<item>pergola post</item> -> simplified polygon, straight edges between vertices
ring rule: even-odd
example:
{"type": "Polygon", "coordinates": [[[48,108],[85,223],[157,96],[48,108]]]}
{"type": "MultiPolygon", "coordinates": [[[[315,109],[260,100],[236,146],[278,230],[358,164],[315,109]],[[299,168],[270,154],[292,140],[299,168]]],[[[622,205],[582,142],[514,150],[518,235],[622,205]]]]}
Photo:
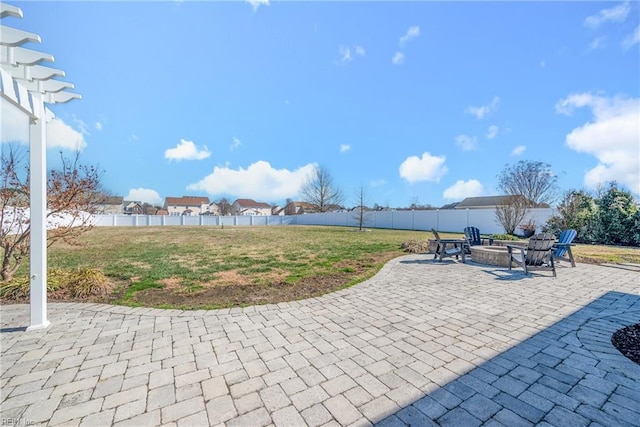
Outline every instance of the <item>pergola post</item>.
{"type": "MultiPolygon", "coordinates": [[[[30,182],[30,306],[31,310],[30,317],[30,325],[27,330],[45,329],[50,323],[47,318],[47,210],[46,203],[47,199],[46,132],[44,109],[41,110],[39,119],[31,120],[29,132],[30,182]]],[[[35,105],[43,106],[40,94],[32,94],[35,105]]]]}
{"type": "MultiPolygon", "coordinates": [[[[39,65],[42,62],[54,62],[53,56],[48,54],[26,49],[21,46],[30,43],[41,43],[38,35],[0,24],[0,97],[29,117],[30,197],[29,221],[30,243],[30,325],[27,330],[45,329],[50,323],[47,318],[47,178],[46,155],[46,122],[54,116],[44,104],[64,103],[74,99],[81,99],[80,94],[67,92],[66,89],[73,88],[73,84],[53,79],[66,75],[63,71],[39,65]]],[[[22,9],[0,2],[0,19],[7,17],[22,18],[22,9]]]]}

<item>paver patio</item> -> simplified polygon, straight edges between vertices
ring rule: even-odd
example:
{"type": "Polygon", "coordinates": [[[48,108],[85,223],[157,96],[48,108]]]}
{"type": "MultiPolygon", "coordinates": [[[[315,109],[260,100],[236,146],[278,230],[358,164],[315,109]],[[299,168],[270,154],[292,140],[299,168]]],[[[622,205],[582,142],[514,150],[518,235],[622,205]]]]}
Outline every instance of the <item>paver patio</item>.
{"type": "Polygon", "coordinates": [[[520,271],[454,262],[436,263],[428,255],[409,255],[390,261],[376,276],[359,285],[318,298],[281,304],[209,311],[184,311],[69,303],[49,305],[50,328],[42,331],[24,331],[30,318],[27,305],[5,305],[1,307],[0,417],[3,425],[230,426],[432,425],[457,426],[490,425],[640,425],[640,366],[623,357],[610,343],[613,331],[640,321],[640,272],[629,269],[581,264],[576,268],[559,267],[556,280],[543,272],[528,278],[520,271]]]}

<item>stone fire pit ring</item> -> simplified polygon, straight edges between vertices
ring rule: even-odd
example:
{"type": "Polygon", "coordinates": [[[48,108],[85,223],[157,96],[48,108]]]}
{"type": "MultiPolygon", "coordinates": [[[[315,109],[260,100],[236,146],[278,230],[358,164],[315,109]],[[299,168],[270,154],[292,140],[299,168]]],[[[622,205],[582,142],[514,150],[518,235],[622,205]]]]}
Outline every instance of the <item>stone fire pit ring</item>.
{"type": "Polygon", "coordinates": [[[472,261],[477,263],[505,267],[509,267],[509,255],[506,246],[491,245],[489,246],[471,246],[470,249],[472,261]]]}

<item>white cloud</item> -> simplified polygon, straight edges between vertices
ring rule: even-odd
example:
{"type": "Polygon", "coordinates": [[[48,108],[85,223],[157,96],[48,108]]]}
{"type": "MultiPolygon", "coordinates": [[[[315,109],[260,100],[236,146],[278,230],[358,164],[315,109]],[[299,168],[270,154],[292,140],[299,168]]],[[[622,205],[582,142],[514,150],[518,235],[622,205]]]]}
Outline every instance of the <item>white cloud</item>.
{"type": "MultiPolygon", "coordinates": [[[[15,142],[25,144],[29,144],[29,120],[27,115],[16,108],[3,98],[0,105],[0,116],[1,142],[15,142]]],[[[60,118],[56,117],[46,123],[46,142],[47,148],[57,148],[73,150],[83,150],[86,146],[86,142],[82,133],[68,125],[60,118]]]]}
{"type": "Polygon", "coordinates": [[[181,139],[179,144],[174,148],[167,149],[165,152],[165,158],[169,160],[174,160],[178,161],[183,160],[200,160],[205,159],[211,156],[211,153],[205,145],[200,150],[194,143],[194,142],[181,139]]]}
{"type": "Polygon", "coordinates": [[[512,156],[519,156],[524,153],[525,149],[526,151],[526,146],[522,145],[518,145],[512,150],[511,155],[512,156]]]}
{"type": "Polygon", "coordinates": [[[401,52],[396,52],[393,57],[392,60],[393,64],[398,65],[403,63],[404,61],[404,54],[401,52]]]}
{"type": "Polygon", "coordinates": [[[238,138],[234,137],[233,138],[232,143],[229,147],[232,151],[238,148],[242,145],[240,140],[238,138]]]}
{"type": "Polygon", "coordinates": [[[404,36],[400,37],[400,38],[399,44],[401,48],[406,42],[419,36],[420,34],[420,30],[419,26],[413,26],[409,28],[407,32],[404,36]]]}
{"type": "Polygon", "coordinates": [[[380,180],[374,180],[370,182],[370,186],[375,188],[376,187],[380,187],[386,185],[387,181],[383,179],[378,179],[380,180]]]}
{"type": "Polygon", "coordinates": [[[350,150],[351,148],[351,146],[347,144],[341,144],[340,147],[340,152],[346,152],[350,150]]]}
{"type": "Polygon", "coordinates": [[[94,126],[96,130],[101,131],[103,128],[103,124],[100,122],[96,122],[94,126]]]}
{"type": "Polygon", "coordinates": [[[454,184],[448,188],[443,192],[443,198],[451,200],[461,200],[468,197],[472,197],[481,196],[484,192],[483,186],[477,179],[472,179],[468,181],[459,180],[454,184]]]}
{"type": "Polygon", "coordinates": [[[572,130],[566,137],[566,145],[575,151],[590,154],[597,158],[599,163],[585,174],[584,181],[588,187],[595,188],[602,183],[614,180],[626,186],[636,194],[640,194],[640,145],[637,140],[640,133],[640,98],[616,97],[606,97],[589,93],[579,93],[570,95],[556,104],[556,109],[558,113],[569,115],[577,108],[587,107],[591,109],[593,116],[591,121],[572,130]]]}
{"type": "Polygon", "coordinates": [[[340,45],[338,52],[340,56],[338,63],[343,64],[345,64],[351,61],[352,61],[351,51],[349,47],[340,45]]]}
{"type": "Polygon", "coordinates": [[[596,37],[589,45],[589,50],[594,50],[605,47],[606,37],[596,37]]]}
{"type": "Polygon", "coordinates": [[[428,152],[424,152],[421,158],[412,155],[403,161],[399,168],[399,172],[401,177],[410,182],[429,181],[439,182],[440,178],[447,173],[448,169],[444,164],[446,159],[446,156],[433,156],[428,152]]]}
{"type": "Polygon", "coordinates": [[[263,5],[267,6],[271,3],[270,2],[269,0],[245,0],[247,4],[248,3],[252,6],[254,11],[256,11],[259,7],[263,5]]]}
{"type": "Polygon", "coordinates": [[[464,111],[474,116],[479,120],[492,113],[496,111],[499,103],[499,97],[495,96],[489,104],[477,107],[471,106],[464,111]]]}
{"type": "Polygon", "coordinates": [[[457,145],[464,151],[470,151],[478,149],[477,144],[477,137],[473,136],[464,135],[460,135],[456,137],[456,145],[457,145]]]}
{"type": "Polygon", "coordinates": [[[499,127],[495,125],[490,125],[492,126],[489,126],[486,136],[487,139],[492,139],[496,137],[498,135],[499,131],[499,127]]]}
{"type": "Polygon", "coordinates": [[[354,59],[353,55],[358,56],[365,56],[366,52],[364,48],[358,45],[354,46],[352,51],[350,47],[344,45],[340,45],[338,50],[339,56],[337,63],[343,65],[350,62],[354,59]]]}
{"type": "Polygon", "coordinates": [[[161,205],[163,201],[161,197],[158,192],[152,189],[138,188],[133,188],[135,189],[130,189],[128,194],[124,198],[124,200],[131,201],[136,201],[145,202],[154,205],[161,205]]]}
{"type": "Polygon", "coordinates": [[[129,138],[129,141],[138,141],[139,139],[139,137],[135,134],[131,134],[129,138]]]}
{"type": "Polygon", "coordinates": [[[50,148],[57,147],[72,150],[81,150],[85,148],[86,144],[83,134],[72,128],[60,119],[55,118],[46,124],[47,140],[47,147],[50,148]]]}
{"type": "Polygon", "coordinates": [[[84,135],[90,135],[90,132],[88,131],[89,127],[84,121],[74,116],[73,115],[72,120],[75,126],[79,131],[81,133],[84,135]]]}
{"type": "Polygon", "coordinates": [[[630,1],[625,1],[625,2],[611,8],[600,10],[597,14],[587,17],[584,22],[584,25],[590,28],[595,29],[607,22],[617,22],[615,23],[623,22],[627,17],[630,11],[630,1]]]}
{"type": "Polygon", "coordinates": [[[228,167],[214,167],[213,172],[198,182],[188,185],[186,190],[204,191],[211,195],[215,195],[224,193],[242,197],[252,198],[259,201],[284,199],[297,196],[301,188],[314,169],[314,164],[308,164],[293,171],[285,169],[275,169],[267,161],[257,161],[245,169],[241,168],[235,170],[228,167]]]}
{"type": "Polygon", "coordinates": [[[640,25],[638,25],[634,31],[634,32],[628,35],[622,42],[622,46],[624,50],[628,50],[634,46],[635,45],[640,43],[640,25]]]}
{"type": "Polygon", "coordinates": [[[541,68],[545,68],[546,64],[546,61],[545,60],[541,60],[539,64],[541,68]]]}

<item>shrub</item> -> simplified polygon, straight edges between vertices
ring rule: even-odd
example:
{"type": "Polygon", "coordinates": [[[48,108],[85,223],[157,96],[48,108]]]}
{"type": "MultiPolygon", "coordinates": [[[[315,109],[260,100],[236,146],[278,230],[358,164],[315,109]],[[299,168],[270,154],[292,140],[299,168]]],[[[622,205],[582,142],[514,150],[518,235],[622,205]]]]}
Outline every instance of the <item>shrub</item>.
{"type": "MultiPolygon", "coordinates": [[[[47,293],[53,299],[63,299],[67,297],[74,298],[83,299],[94,296],[105,296],[112,290],[113,286],[99,269],[86,268],[81,268],[73,270],[52,269],[48,271],[47,293]]],[[[29,277],[19,277],[0,284],[0,298],[11,300],[21,300],[29,297],[30,293],[30,282],[29,277]]]]}
{"type": "Polygon", "coordinates": [[[599,239],[602,243],[609,244],[618,244],[627,245],[640,244],[640,240],[637,239],[637,215],[638,209],[634,203],[633,197],[630,192],[618,189],[614,181],[608,189],[598,201],[599,212],[598,216],[599,224],[599,239]]]}
{"type": "Polygon", "coordinates": [[[564,230],[569,229],[573,229],[577,231],[576,242],[592,242],[596,240],[598,213],[598,208],[595,200],[588,194],[581,190],[571,190],[566,193],[558,206],[558,214],[550,218],[542,230],[545,232],[550,232],[557,236],[564,230]]]}
{"type": "Polygon", "coordinates": [[[401,248],[406,252],[413,253],[425,253],[429,252],[429,241],[422,241],[414,239],[411,239],[401,244],[401,248]]]}
{"type": "Polygon", "coordinates": [[[495,240],[510,240],[515,241],[520,239],[516,236],[509,234],[494,234],[490,236],[490,237],[495,240]]]}

